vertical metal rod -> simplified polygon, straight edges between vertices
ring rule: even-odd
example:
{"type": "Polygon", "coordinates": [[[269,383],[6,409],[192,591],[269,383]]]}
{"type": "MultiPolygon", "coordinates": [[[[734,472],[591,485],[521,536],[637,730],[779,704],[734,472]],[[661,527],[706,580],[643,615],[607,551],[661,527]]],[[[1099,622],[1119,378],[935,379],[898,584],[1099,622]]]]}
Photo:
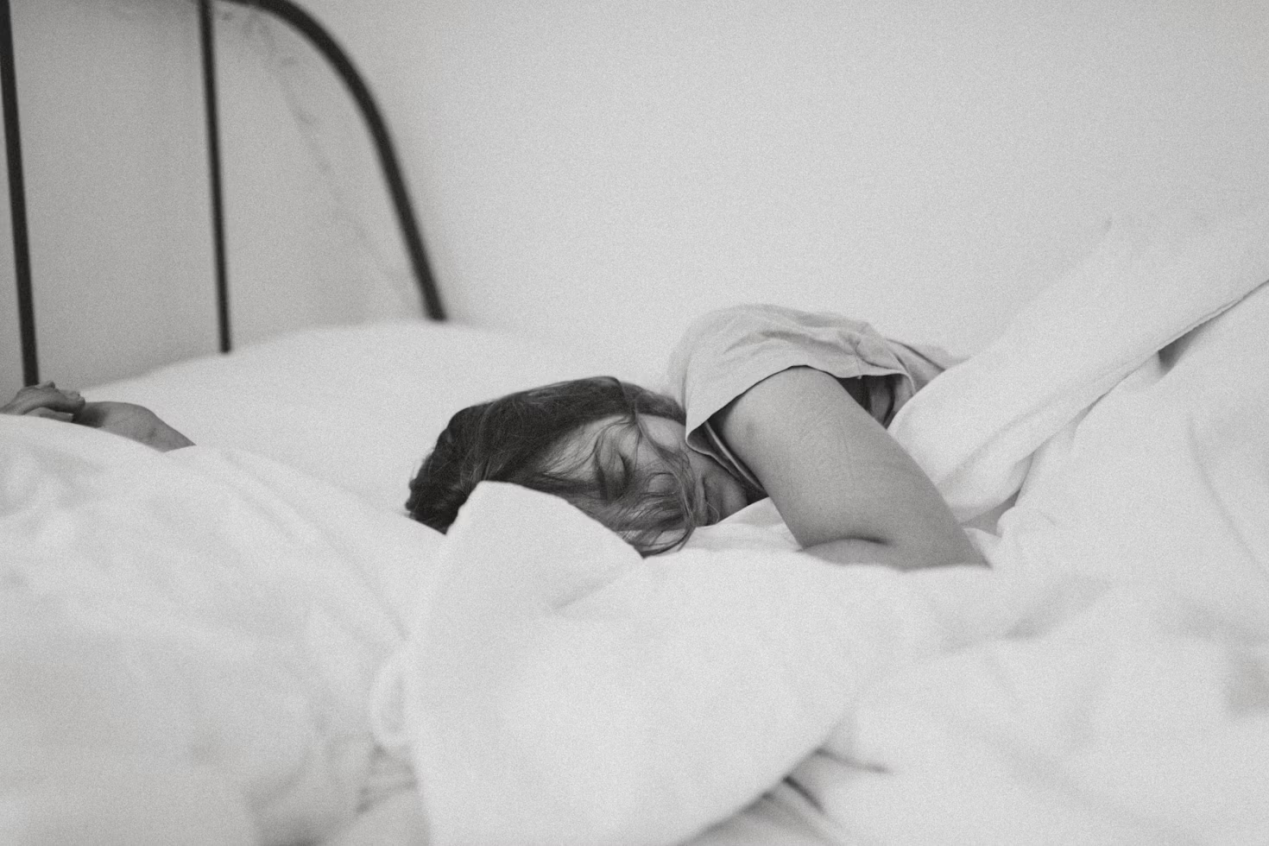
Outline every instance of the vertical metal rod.
{"type": "Polygon", "coordinates": [[[36,384],[39,380],[39,374],[28,233],[17,92],[13,34],[9,0],[0,0],[0,98],[3,102],[3,116],[5,135],[17,299],[24,384],[36,384]]]}
{"type": "Polygon", "coordinates": [[[214,20],[210,0],[199,0],[199,15],[207,136],[214,259],[220,352],[227,353],[232,347],[224,224],[219,121],[216,79],[214,20]]]}

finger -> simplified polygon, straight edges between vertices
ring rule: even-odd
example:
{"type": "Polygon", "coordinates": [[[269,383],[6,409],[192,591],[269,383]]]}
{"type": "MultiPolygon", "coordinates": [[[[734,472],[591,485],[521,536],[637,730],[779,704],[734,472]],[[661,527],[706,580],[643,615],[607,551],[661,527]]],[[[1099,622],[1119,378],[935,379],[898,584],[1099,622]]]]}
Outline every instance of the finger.
{"type": "Polygon", "coordinates": [[[29,412],[25,416],[46,418],[64,422],[73,422],[74,418],[73,414],[69,412],[55,411],[48,408],[37,408],[29,412]]]}
{"type": "Polygon", "coordinates": [[[0,413],[23,415],[41,408],[74,413],[84,405],[84,399],[75,391],[60,391],[51,381],[22,388],[10,402],[0,408],[0,413]]]}
{"type": "Polygon", "coordinates": [[[79,393],[74,391],[65,391],[54,389],[48,389],[41,395],[41,400],[36,407],[61,412],[74,413],[84,406],[85,401],[79,393]]]}
{"type": "Polygon", "coordinates": [[[0,412],[11,414],[24,414],[40,405],[43,401],[51,386],[45,382],[38,385],[26,386],[19,390],[13,399],[0,408],[0,412]]]}
{"type": "Polygon", "coordinates": [[[113,404],[109,402],[84,402],[75,413],[74,422],[91,427],[100,427],[105,416],[113,404]]]}

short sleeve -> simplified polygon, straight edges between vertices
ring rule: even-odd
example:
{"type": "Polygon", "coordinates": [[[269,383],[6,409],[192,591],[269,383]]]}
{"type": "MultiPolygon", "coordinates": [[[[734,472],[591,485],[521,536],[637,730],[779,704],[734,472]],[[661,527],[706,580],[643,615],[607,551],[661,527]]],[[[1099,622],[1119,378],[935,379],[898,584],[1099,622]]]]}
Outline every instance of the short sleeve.
{"type": "Polygon", "coordinates": [[[918,349],[887,340],[865,322],[853,320],[834,313],[814,313],[767,305],[744,305],[711,312],[693,322],[671,354],[666,373],[666,388],[685,407],[689,447],[718,458],[718,439],[705,428],[709,418],[763,379],[792,367],[812,367],[841,379],[862,378],[886,394],[886,411],[874,413],[884,425],[905,401],[945,368],[945,362],[937,360],[940,352],[929,348],[918,349]]]}

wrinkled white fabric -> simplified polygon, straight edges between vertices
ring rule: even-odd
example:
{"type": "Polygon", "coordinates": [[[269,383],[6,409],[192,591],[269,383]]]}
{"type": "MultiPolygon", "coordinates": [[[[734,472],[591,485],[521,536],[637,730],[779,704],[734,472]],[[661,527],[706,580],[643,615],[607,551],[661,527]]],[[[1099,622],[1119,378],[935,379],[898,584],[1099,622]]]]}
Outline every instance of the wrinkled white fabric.
{"type": "Polygon", "coordinates": [[[705,532],[684,552],[646,562],[571,507],[547,497],[495,484],[479,489],[444,543],[440,587],[420,604],[414,638],[382,676],[417,771],[432,844],[578,844],[822,842],[869,843],[1269,843],[1269,635],[1265,631],[1269,442],[1265,435],[1269,293],[1249,295],[1269,274],[1263,215],[1162,242],[1115,240],[1038,302],[998,348],[943,375],[909,404],[900,433],[966,517],[1018,497],[994,529],[976,538],[995,566],[901,574],[873,567],[835,568],[797,556],[768,508],[754,507],[705,532]]]}
{"type": "Polygon", "coordinates": [[[889,429],[932,478],[959,518],[966,521],[1005,502],[1021,485],[1034,452],[1114,386],[1175,339],[1228,308],[1269,279],[1269,208],[1268,204],[1235,218],[1209,220],[1178,215],[1162,219],[1117,219],[1095,252],[1024,308],[996,342],[931,383],[922,393],[923,402],[905,405],[889,429]]]}
{"type": "Polygon", "coordinates": [[[363,802],[374,747],[365,704],[375,672],[404,638],[406,628],[389,597],[423,592],[439,535],[402,518],[387,515],[302,474],[251,455],[196,448],[165,454],[95,430],[40,419],[0,417],[0,749],[0,841],[7,843],[199,844],[290,843],[314,839],[352,819],[363,802]]]}

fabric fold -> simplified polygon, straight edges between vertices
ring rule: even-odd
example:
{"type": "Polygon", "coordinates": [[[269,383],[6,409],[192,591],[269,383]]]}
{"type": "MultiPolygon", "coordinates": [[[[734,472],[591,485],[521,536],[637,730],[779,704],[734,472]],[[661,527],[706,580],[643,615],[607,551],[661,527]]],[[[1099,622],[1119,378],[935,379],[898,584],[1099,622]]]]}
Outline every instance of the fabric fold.
{"type": "Polygon", "coordinates": [[[1269,204],[1235,218],[1207,221],[1192,216],[1115,221],[1095,252],[1021,311],[1000,338],[973,357],[939,376],[900,411],[889,430],[931,477],[960,520],[967,521],[1006,502],[1019,489],[1035,451],[1118,382],[1169,343],[1238,302],[1269,278],[1269,204]]]}

